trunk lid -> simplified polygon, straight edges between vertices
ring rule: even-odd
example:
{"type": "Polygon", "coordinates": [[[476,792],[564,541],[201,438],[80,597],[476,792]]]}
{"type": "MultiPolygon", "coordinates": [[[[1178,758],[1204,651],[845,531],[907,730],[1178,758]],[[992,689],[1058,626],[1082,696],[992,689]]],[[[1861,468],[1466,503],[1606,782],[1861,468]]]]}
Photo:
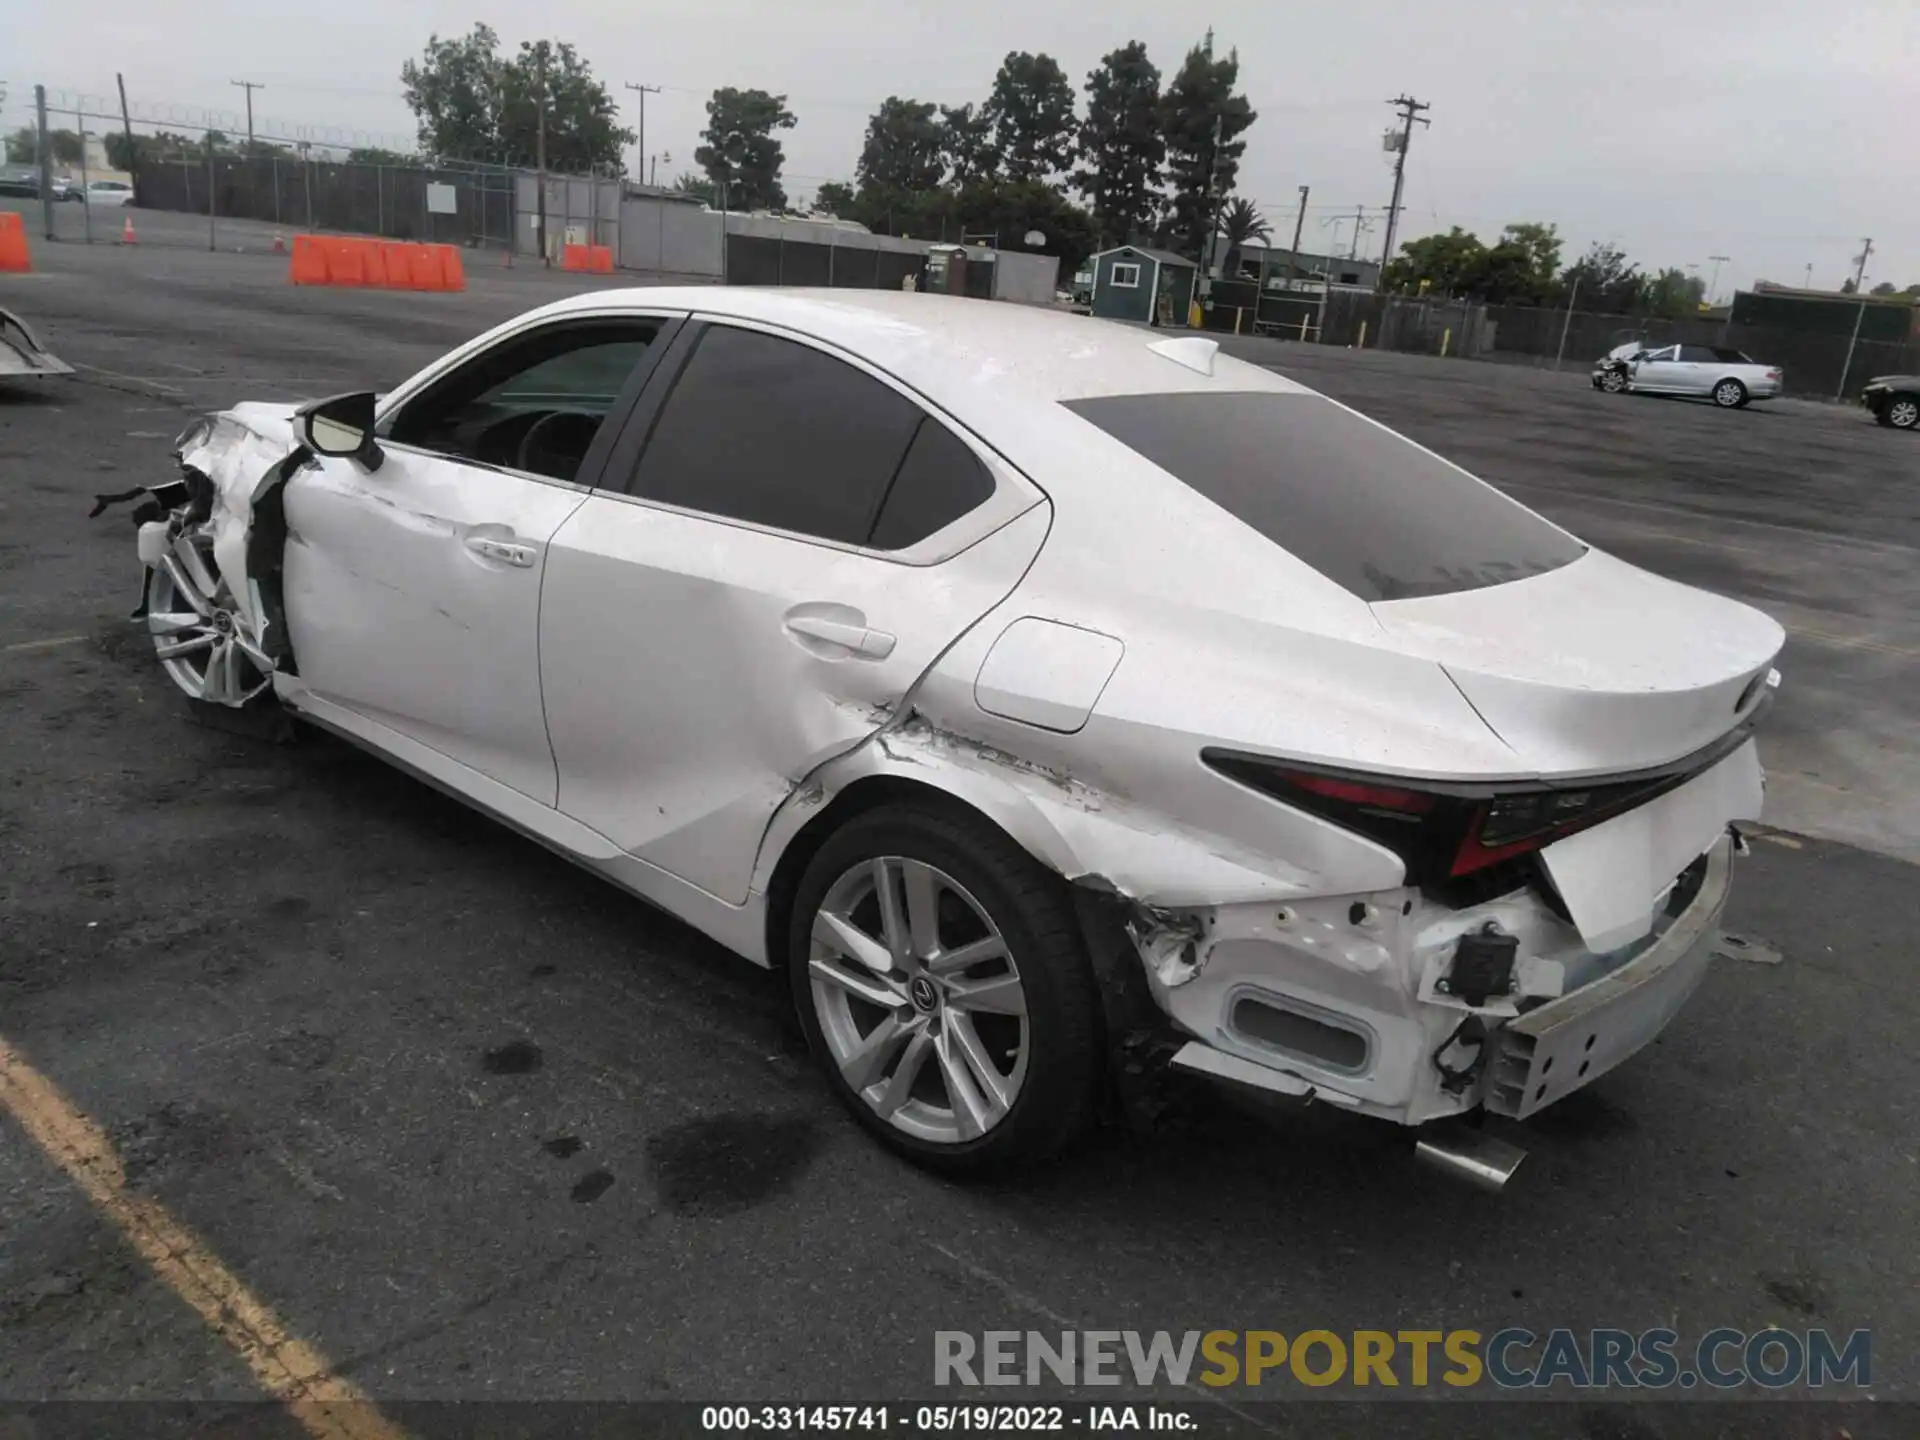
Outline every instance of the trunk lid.
{"type": "Polygon", "coordinates": [[[1777,622],[1747,605],[1659,577],[1592,549],[1574,563],[1511,583],[1372,605],[1388,648],[1436,661],[1502,741],[1534,772],[1544,776],[1598,775],[1663,765],[1710,745],[1754,707],[1786,636],[1777,622]]]}

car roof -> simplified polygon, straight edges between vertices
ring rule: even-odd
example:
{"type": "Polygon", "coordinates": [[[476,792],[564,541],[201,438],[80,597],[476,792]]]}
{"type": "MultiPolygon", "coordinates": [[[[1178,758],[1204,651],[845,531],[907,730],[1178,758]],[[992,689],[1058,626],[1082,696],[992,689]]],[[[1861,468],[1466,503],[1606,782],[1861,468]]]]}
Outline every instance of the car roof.
{"type": "Polygon", "coordinates": [[[1001,405],[1022,407],[1114,394],[1252,389],[1309,394],[1303,386],[1224,354],[1213,355],[1209,375],[1152,348],[1171,339],[1196,337],[1190,331],[1165,331],[1063,313],[1046,306],[899,291],[710,286],[597,291],[546,307],[548,314],[585,309],[679,309],[785,327],[866,360],[972,423],[1001,405]]]}

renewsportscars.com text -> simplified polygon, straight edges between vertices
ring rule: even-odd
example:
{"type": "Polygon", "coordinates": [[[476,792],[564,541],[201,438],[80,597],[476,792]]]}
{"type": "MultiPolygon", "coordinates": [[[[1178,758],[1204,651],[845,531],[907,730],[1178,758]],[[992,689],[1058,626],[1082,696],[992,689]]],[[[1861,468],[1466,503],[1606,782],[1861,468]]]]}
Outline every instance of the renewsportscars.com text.
{"type": "Polygon", "coordinates": [[[1690,1342],[1671,1329],[1555,1329],[1542,1334],[1512,1326],[1487,1334],[1476,1330],[1240,1331],[938,1331],[934,1338],[934,1382],[940,1386],[1101,1385],[1242,1386],[1473,1387],[1489,1385],[1503,1389],[1729,1389],[1749,1384],[1769,1388],[1871,1385],[1871,1331],[1856,1330],[1839,1337],[1825,1331],[1711,1329],[1690,1342]]]}

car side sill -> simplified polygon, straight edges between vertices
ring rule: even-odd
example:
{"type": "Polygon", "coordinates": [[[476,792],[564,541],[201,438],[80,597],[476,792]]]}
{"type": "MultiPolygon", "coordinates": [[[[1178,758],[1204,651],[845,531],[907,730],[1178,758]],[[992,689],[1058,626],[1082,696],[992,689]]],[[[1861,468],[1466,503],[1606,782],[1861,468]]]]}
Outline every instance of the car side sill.
{"type": "Polygon", "coordinates": [[[281,702],[290,712],[480,812],[698,930],[726,948],[762,967],[772,966],[765,945],[764,896],[752,892],[744,905],[733,905],[618,848],[608,837],[408,736],[335,703],[316,697],[296,680],[283,675],[275,678],[281,702]]]}

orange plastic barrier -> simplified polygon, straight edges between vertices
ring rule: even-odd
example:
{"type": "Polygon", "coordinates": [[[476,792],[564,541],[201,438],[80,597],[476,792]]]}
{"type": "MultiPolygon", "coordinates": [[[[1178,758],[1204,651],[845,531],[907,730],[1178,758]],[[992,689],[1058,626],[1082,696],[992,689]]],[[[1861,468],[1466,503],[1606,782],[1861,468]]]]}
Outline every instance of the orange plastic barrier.
{"type": "Polygon", "coordinates": [[[0,210],[0,272],[27,272],[31,270],[30,253],[23,218],[19,212],[0,210]]]}
{"type": "Polygon", "coordinates": [[[294,236],[289,274],[291,282],[296,285],[326,285],[328,281],[327,261],[319,237],[303,234],[294,236]]]}
{"type": "Polygon", "coordinates": [[[370,237],[295,235],[288,278],[294,284],[442,292],[462,291],[467,287],[464,266],[456,246],[382,240],[370,237]]]}
{"type": "Polygon", "coordinates": [[[367,242],[354,238],[330,238],[322,242],[327,256],[328,283],[333,286],[360,286],[365,284],[364,256],[367,242]]]}
{"type": "Polygon", "coordinates": [[[600,245],[565,244],[562,249],[562,270],[584,273],[611,274],[614,268],[611,247],[600,245]]]}

